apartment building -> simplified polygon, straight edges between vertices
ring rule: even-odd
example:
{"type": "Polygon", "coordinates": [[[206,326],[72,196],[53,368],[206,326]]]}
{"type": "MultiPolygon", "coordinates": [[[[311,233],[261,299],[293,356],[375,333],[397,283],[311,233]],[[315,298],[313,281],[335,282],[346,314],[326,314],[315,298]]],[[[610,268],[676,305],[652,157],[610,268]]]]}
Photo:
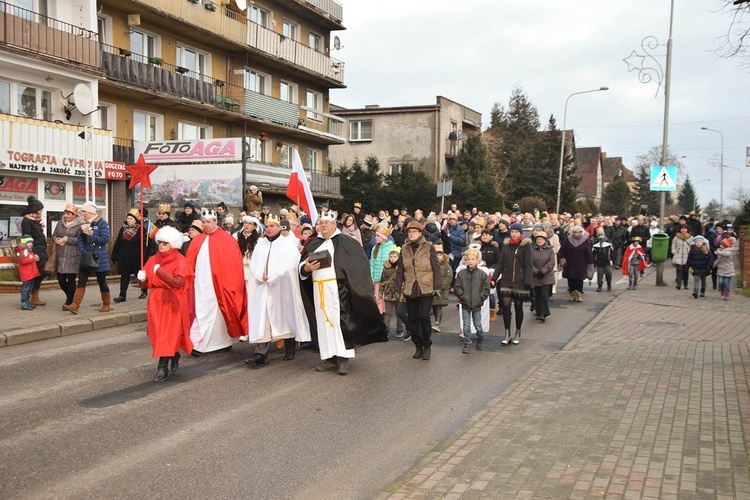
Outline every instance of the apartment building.
{"type": "Polygon", "coordinates": [[[348,135],[344,144],[335,145],[330,148],[330,160],[333,168],[352,163],[356,159],[362,162],[370,155],[379,158],[382,171],[386,174],[397,173],[403,168],[419,168],[436,182],[449,172],[466,136],[481,133],[481,114],[456,102],[438,95],[434,105],[392,107],[369,106],[357,109],[347,109],[335,107],[334,113],[346,120],[346,131],[348,135]]]}
{"type": "Polygon", "coordinates": [[[337,177],[329,175],[328,147],[345,142],[344,120],[329,113],[329,89],[344,88],[344,63],[331,57],[339,43],[333,33],[342,29],[342,5],[332,0],[280,0],[215,2],[208,0],[0,0],[0,265],[9,263],[12,245],[19,236],[19,216],[30,194],[43,201],[49,236],[68,202],[79,204],[91,198],[116,228],[137,196],[127,188],[125,165],[133,164],[141,151],[150,163],[160,166],[151,177],[155,187],[144,194],[152,206],[165,201],[178,208],[187,199],[209,207],[223,200],[236,213],[242,205],[243,185],[257,184],[272,207],[289,204],[284,197],[295,149],[299,153],[315,196],[323,201],[340,197],[337,177]]]}

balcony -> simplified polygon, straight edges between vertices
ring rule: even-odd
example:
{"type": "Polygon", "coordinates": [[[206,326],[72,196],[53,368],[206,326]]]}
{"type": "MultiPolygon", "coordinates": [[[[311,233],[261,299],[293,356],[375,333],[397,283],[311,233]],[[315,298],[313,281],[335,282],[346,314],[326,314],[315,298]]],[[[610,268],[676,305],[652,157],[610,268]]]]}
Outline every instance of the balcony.
{"type": "MultiPolygon", "coordinates": [[[[247,182],[259,186],[261,190],[268,193],[281,194],[285,193],[289,183],[289,179],[291,175],[291,168],[281,165],[259,162],[254,162],[248,161],[246,173],[247,182]]],[[[338,175],[333,176],[317,172],[306,172],[311,190],[314,196],[327,196],[340,197],[340,180],[338,175]]]]}
{"type": "Polygon", "coordinates": [[[102,51],[102,68],[107,79],[120,82],[136,87],[151,90],[176,97],[189,99],[203,103],[216,105],[217,90],[214,80],[210,77],[165,63],[160,58],[148,58],[139,54],[134,54],[127,50],[118,48],[101,43],[102,51]]]}
{"type": "Polygon", "coordinates": [[[343,84],[344,78],[344,63],[334,59],[325,54],[284,36],[272,30],[252,22],[248,22],[247,44],[277,59],[281,59],[306,70],[343,84]]]}
{"type": "Polygon", "coordinates": [[[215,10],[206,9],[202,1],[197,3],[184,0],[133,0],[133,3],[143,5],[160,14],[174,18],[214,34],[231,40],[242,45],[246,44],[247,30],[247,20],[244,14],[228,9],[223,5],[218,5],[218,2],[213,2],[215,10]]]}
{"type": "Polygon", "coordinates": [[[331,18],[341,23],[343,20],[343,9],[342,5],[338,2],[334,0],[307,0],[303,3],[309,4],[313,6],[317,9],[327,14],[331,18]]]}
{"type": "Polygon", "coordinates": [[[14,6],[5,2],[0,2],[0,45],[14,49],[20,53],[31,54],[58,62],[80,66],[93,71],[99,72],[99,46],[97,33],[46,16],[33,11],[14,6]]]}
{"type": "Polygon", "coordinates": [[[458,155],[462,148],[462,139],[450,140],[452,139],[445,139],[445,159],[455,159],[457,155],[458,155]]]}

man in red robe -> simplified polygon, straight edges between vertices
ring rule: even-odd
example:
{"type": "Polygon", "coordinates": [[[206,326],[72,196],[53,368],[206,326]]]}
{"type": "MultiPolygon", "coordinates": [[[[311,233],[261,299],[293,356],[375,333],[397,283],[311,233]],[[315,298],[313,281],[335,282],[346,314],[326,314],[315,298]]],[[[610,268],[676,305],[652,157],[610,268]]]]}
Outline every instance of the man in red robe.
{"type": "Polygon", "coordinates": [[[203,353],[227,351],[231,349],[233,338],[245,335],[248,330],[247,305],[247,298],[243,272],[243,264],[237,241],[228,233],[219,228],[216,213],[205,211],[202,213],[203,233],[195,237],[190,244],[186,257],[188,263],[195,272],[191,305],[191,323],[190,337],[194,345],[193,354],[198,356],[203,353]]]}

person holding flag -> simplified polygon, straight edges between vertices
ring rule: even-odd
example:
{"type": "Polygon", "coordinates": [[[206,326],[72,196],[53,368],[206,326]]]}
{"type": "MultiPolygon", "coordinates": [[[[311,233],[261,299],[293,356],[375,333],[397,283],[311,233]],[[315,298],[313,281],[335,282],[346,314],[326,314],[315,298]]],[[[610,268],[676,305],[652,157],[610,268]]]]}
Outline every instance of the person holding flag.
{"type": "Polygon", "coordinates": [[[293,153],[293,162],[292,171],[286,193],[287,197],[304,210],[305,213],[309,216],[311,225],[314,227],[318,217],[318,213],[305,173],[298,151],[294,148],[293,153]]]}

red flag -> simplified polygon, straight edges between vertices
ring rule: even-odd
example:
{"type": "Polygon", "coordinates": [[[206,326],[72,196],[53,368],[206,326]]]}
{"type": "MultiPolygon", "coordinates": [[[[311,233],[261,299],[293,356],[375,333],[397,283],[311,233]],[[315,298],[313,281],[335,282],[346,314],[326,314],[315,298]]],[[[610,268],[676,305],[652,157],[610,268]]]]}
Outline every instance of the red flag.
{"type": "Polygon", "coordinates": [[[310,218],[314,227],[318,216],[317,209],[304,171],[298,151],[293,148],[293,165],[288,187],[285,195],[304,210],[310,218]]]}

